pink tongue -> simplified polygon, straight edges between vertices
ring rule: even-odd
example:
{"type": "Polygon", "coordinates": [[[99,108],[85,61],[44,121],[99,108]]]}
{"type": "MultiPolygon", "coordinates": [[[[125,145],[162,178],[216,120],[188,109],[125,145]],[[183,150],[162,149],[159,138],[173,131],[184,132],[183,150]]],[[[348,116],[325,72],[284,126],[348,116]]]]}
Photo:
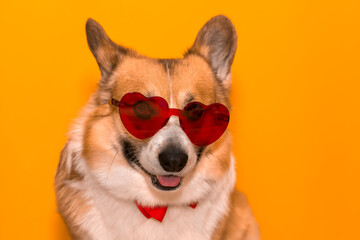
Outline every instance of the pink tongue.
{"type": "Polygon", "coordinates": [[[180,177],[176,176],[157,176],[157,178],[159,182],[162,186],[169,187],[175,187],[179,184],[180,180],[180,177]]]}

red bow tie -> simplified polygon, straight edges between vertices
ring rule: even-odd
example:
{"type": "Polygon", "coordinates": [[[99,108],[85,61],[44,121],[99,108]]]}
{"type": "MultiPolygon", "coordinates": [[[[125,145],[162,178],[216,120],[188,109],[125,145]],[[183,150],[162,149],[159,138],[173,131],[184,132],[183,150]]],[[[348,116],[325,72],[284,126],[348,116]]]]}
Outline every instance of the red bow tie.
{"type": "MultiPolygon", "coordinates": [[[[166,206],[149,207],[145,207],[140,205],[136,202],[136,204],[138,208],[145,217],[149,219],[151,217],[159,221],[160,222],[162,222],[165,215],[168,207],[166,206]]],[[[193,203],[188,206],[194,209],[195,209],[197,205],[197,203],[193,203]]]]}

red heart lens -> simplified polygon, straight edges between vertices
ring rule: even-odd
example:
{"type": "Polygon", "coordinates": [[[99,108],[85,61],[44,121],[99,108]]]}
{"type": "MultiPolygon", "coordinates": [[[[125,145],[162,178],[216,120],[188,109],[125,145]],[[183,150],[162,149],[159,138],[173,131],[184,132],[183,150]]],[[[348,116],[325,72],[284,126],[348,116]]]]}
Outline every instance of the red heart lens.
{"type": "Polygon", "coordinates": [[[208,106],[202,104],[198,102],[192,102],[185,107],[182,115],[186,117],[180,117],[181,125],[184,131],[192,142],[196,145],[202,147],[210,144],[216,141],[225,131],[228,125],[229,121],[229,112],[227,108],[223,105],[219,103],[215,103],[208,106]]]}
{"type": "Polygon", "coordinates": [[[135,137],[141,139],[149,138],[158,132],[162,127],[166,125],[169,119],[173,115],[178,116],[180,120],[180,125],[190,140],[193,144],[202,147],[210,144],[216,141],[223,134],[227,127],[229,122],[229,111],[225,106],[219,103],[215,103],[208,106],[198,102],[191,102],[183,110],[175,109],[169,109],[166,100],[160,97],[152,97],[148,98],[137,92],[132,92],[124,95],[120,102],[114,99],[111,100],[111,104],[118,106],[121,119],[126,129],[135,137]]]}
{"type": "Polygon", "coordinates": [[[148,138],[154,135],[158,131],[167,123],[169,110],[167,102],[163,98],[159,97],[155,97],[147,98],[139,93],[135,92],[124,95],[120,102],[119,111],[121,119],[125,127],[131,134],[137,138],[142,139],[148,138]]]}

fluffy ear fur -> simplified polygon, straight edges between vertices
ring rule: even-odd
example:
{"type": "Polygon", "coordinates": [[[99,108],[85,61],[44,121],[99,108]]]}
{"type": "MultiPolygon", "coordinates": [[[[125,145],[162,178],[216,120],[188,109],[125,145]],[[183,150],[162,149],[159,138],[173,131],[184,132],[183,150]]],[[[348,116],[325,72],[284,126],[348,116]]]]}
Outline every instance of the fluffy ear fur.
{"type": "Polygon", "coordinates": [[[87,39],[89,47],[95,58],[98,64],[103,78],[109,75],[112,71],[117,65],[122,56],[128,52],[128,49],[120,46],[113,42],[107,35],[102,27],[96,21],[92,19],[88,19],[86,25],[86,31],[87,39]]]}
{"type": "Polygon", "coordinates": [[[230,80],[231,67],[234,57],[236,50],[237,42],[237,38],[236,31],[231,21],[225,16],[220,15],[214,17],[207,22],[202,28],[199,32],[193,45],[189,50],[188,54],[194,53],[203,56],[209,63],[218,79],[223,82],[223,83],[226,88],[230,88],[231,83],[230,80]]]}
{"type": "Polygon", "coordinates": [[[102,27],[96,21],[92,19],[88,19],[86,23],[86,31],[87,39],[89,47],[97,62],[99,66],[101,73],[101,79],[99,83],[99,88],[96,94],[96,100],[97,104],[101,105],[107,103],[110,99],[111,95],[112,83],[110,79],[111,74],[125,55],[130,52],[130,50],[118,45],[111,40],[107,35],[102,27]]]}

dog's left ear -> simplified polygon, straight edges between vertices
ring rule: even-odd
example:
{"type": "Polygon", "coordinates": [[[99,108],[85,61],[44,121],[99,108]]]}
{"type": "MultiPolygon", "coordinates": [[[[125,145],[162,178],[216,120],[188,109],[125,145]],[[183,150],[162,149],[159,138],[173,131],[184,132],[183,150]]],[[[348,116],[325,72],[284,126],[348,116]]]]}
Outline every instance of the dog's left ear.
{"type": "Polygon", "coordinates": [[[99,23],[92,19],[88,19],[86,23],[86,31],[87,39],[89,47],[97,62],[101,72],[101,78],[99,82],[98,94],[96,96],[96,100],[99,105],[105,104],[110,101],[111,95],[112,83],[110,78],[111,74],[116,68],[121,60],[129,51],[129,49],[123,47],[113,42],[108,36],[104,30],[99,23]]]}
{"type": "Polygon", "coordinates": [[[202,28],[199,32],[193,45],[189,50],[188,54],[194,53],[202,56],[208,61],[216,76],[224,85],[228,89],[230,89],[231,81],[231,67],[234,57],[236,51],[237,43],[237,38],[236,31],[231,21],[226,16],[220,15],[214,17],[207,22],[202,28]]]}
{"type": "Polygon", "coordinates": [[[103,78],[109,75],[114,69],[117,65],[120,59],[123,55],[127,53],[128,49],[118,45],[111,40],[107,35],[104,30],[99,23],[92,19],[88,19],[86,23],[86,31],[87,39],[89,47],[95,58],[98,64],[103,78]]]}

